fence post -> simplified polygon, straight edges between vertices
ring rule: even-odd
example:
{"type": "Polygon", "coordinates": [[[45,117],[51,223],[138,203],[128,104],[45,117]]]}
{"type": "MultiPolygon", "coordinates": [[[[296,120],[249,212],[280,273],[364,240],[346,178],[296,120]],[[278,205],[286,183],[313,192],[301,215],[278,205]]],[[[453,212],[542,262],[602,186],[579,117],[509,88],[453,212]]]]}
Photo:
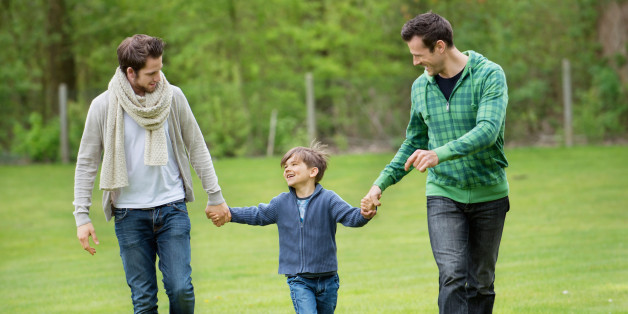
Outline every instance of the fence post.
{"type": "Polygon", "coordinates": [[[568,148],[573,146],[572,109],[572,93],[571,78],[570,63],[568,59],[564,58],[562,61],[563,87],[564,114],[564,122],[565,144],[568,148]]]}
{"type": "Polygon", "coordinates": [[[59,85],[58,95],[59,101],[59,108],[60,130],[60,143],[61,163],[65,164],[69,163],[68,127],[67,108],[67,86],[64,82],[59,85]]]}
{"type": "Polygon", "coordinates": [[[273,109],[271,115],[269,131],[269,135],[266,154],[269,158],[273,155],[275,142],[276,129],[277,121],[277,109],[273,109]]]}
{"type": "Polygon", "coordinates": [[[311,142],[315,139],[316,135],[316,127],[315,108],[314,87],[313,76],[312,72],[307,72],[305,76],[306,94],[307,118],[307,125],[309,141],[311,142]]]}

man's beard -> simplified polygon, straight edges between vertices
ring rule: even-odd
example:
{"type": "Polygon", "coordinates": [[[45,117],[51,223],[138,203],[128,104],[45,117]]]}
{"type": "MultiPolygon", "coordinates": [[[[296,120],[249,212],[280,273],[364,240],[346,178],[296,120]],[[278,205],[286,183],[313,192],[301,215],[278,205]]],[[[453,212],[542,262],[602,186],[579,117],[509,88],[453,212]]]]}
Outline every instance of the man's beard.
{"type": "Polygon", "coordinates": [[[136,80],[133,82],[134,88],[144,93],[151,93],[155,91],[156,89],[156,84],[151,87],[150,85],[145,86],[137,84],[136,85],[137,80],[136,80]]]}

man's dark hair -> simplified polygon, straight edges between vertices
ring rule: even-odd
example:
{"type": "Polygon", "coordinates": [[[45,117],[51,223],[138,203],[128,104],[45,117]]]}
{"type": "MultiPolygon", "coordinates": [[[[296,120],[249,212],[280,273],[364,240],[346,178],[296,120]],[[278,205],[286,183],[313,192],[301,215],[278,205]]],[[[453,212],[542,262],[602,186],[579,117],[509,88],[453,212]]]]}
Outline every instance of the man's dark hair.
{"type": "Polygon", "coordinates": [[[453,30],[450,23],[444,18],[432,12],[422,14],[418,15],[404,24],[401,31],[401,36],[405,42],[409,42],[415,36],[421,37],[424,45],[433,53],[437,41],[441,40],[446,43],[447,47],[453,47],[453,30]]]}
{"type": "Polygon", "coordinates": [[[136,73],[145,66],[148,57],[157,58],[162,56],[165,44],[162,39],[142,34],[137,34],[131,37],[128,37],[121,42],[117,49],[118,60],[120,68],[125,74],[128,67],[131,67],[136,73]]]}

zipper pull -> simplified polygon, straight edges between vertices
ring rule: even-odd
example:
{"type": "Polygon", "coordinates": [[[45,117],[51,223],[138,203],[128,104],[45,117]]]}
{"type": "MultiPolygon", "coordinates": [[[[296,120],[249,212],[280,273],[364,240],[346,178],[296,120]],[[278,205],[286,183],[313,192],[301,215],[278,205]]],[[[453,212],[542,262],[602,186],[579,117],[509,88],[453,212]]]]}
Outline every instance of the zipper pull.
{"type": "Polygon", "coordinates": [[[447,112],[449,112],[449,102],[447,102],[446,109],[447,112]]]}

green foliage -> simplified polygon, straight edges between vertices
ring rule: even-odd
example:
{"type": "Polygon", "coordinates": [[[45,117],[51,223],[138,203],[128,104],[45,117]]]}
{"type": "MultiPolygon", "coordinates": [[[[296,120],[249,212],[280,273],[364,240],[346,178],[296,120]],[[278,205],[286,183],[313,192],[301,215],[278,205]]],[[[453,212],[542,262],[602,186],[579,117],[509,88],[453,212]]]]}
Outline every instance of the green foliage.
{"type": "Polygon", "coordinates": [[[235,110],[234,106],[227,105],[227,102],[222,102],[230,98],[221,98],[215,95],[207,106],[202,103],[197,106],[201,110],[198,110],[196,116],[202,126],[201,129],[206,131],[205,138],[209,144],[213,155],[220,156],[241,156],[247,152],[247,139],[250,132],[250,123],[245,111],[241,110],[235,110]]]}
{"type": "Polygon", "coordinates": [[[309,145],[306,128],[300,126],[303,125],[302,121],[291,116],[287,115],[283,117],[278,117],[274,154],[282,155],[294,146],[305,146],[309,145]]]}
{"type": "MultiPolygon", "coordinates": [[[[275,109],[279,110],[276,153],[295,143],[301,146],[308,143],[305,133],[304,77],[306,72],[313,72],[316,81],[317,119],[318,137],[330,140],[356,135],[371,136],[370,129],[358,125],[359,120],[367,122],[356,98],[350,100],[343,91],[349,88],[355,91],[353,95],[364,99],[375,90],[378,94],[389,95],[385,88],[362,83],[365,88],[358,90],[353,82],[356,75],[374,79],[382,75],[398,75],[399,62],[387,67],[378,67],[374,65],[375,55],[387,60],[391,50],[383,54],[370,48],[392,42],[399,44],[397,30],[390,34],[390,24],[383,19],[378,23],[368,23],[379,12],[390,12],[389,4],[367,3],[361,8],[342,2],[250,2],[245,7],[239,2],[226,1],[216,4],[192,3],[185,17],[192,22],[176,29],[177,35],[170,38],[188,38],[194,33],[193,42],[170,42],[185,50],[171,52],[169,68],[182,69],[172,73],[172,81],[190,81],[183,87],[195,111],[202,110],[208,96],[190,95],[188,92],[211,93],[212,97],[219,97],[224,110],[240,110],[238,117],[251,117],[245,148],[247,154],[260,154],[265,151],[270,113],[275,109]],[[378,34],[365,41],[358,33],[378,34]],[[223,36],[218,36],[213,30],[218,28],[223,31],[223,36]]],[[[216,134],[221,128],[206,133],[214,154],[233,155],[235,147],[222,149],[234,142],[245,143],[239,138],[229,139],[234,133],[216,134]]],[[[394,99],[393,103],[402,103],[407,97],[400,95],[394,99]]],[[[206,123],[220,125],[224,123],[212,119],[206,123]]],[[[246,118],[227,122],[236,125],[246,118]]],[[[392,55],[401,55],[405,51],[397,50],[392,55]]],[[[388,14],[388,21],[396,16],[388,14]]],[[[410,85],[410,76],[404,83],[410,85]]]]}
{"type": "Polygon", "coordinates": [[[28,122],[28,128],[24,128],[21,124],[15,122],[13,132],[16,138],[13,142],[12,152],[18,154],[28,157],[31,161],[57,161],[59,156],[59,143],[60,139],[59,132],[59,120],[55,119],[45,124],[40,114],[36,113],[31,113],[28,122]]]}
{"type": "Polygon", "coordinates": [[[46,2],[39,0],[29,0],[25,1],[3,1],[0,5],[0,54],[0,82],[0,117],[0,128],[3,134],[0,138],[0,149],[7,150],[16,139],[12,135],[13,122],[27,120],[30,113],[34,111],[44,112],[38,106],[43,103],[44,95],[44,89],[41,83],[43,68],[42,69],[43,57],[42,48],[47,39],[43,31],[45,12],[42,10],[46,2]]]}
{"type": "MultiPolygon", "coordinates": [[[[126,37],[139,32],[161,37],[167,42],[164,58],[164,72],[171,83],[181,87],[196,115],[213,154],[217,156],[261,155],[266,152],[271,111],[277,109],[279,121],[275,154],[294,144],[307,145],[304,76],[310,71],[314,76],[318,139],[343,149],[372,140],[392,142],[403,136],[409,113],[411,83],[424,69],[411,67],[411,57],[399,35],[403,23],[418,14],[432,10],[446,17],[454,27],[456,48],[477,51],[504,67],[508,81],[510,96],[506,129],[507,141],[525,141],[540,134],[560,133],[562,126],[561,62],[565,58],[571,60],[575,119],[575,129],[593,141],[625,136],[628,117],[626,97],[613,96],[613,109],[604,99],[603,83],[595,83],[593,78],[627,62],[622,53],[601,59],[601,44],[596,30],[600,13],[610,1],[512,0],[495,1],[477,0],[394,0],[390,1],[332,0],[298,1],[289,0],[251,1],[226,0],[212,1],[173,0],[166,2],[147,1],[14,0],[0,2],[0,33],[0,80],[0,115],[12,118],[0,120],[0,128],[7,131],[0,135],[0,147],[6,151],[16,139],[12,131],[12,121],[25,121],[31,112],[40,112],[44,125],[55,119],[49,108],[52,87],[47,84],[49,63],[59,58],[45,48],[60,35],[48,33],[48,10],[52,2],[64,1],[76,70],[76,89],[69,92],[84,113],[91,100],[105,89],[117,65],[116,47],[126,37]],[[602,118],[598,113],[614,112],[602,118]]],[[[617,94],[626,95],[626,82],[621,82],[617,94]]]]}
{"type": "Polygon", "coordinates": [[[627,131],[628,125],[624,124],[625,118],[628,114],[628,104],[626,100],[628,96],[628,85],[622,86],[619,77],[612,69],[605,67],[599,67],[593,70],[592,87],[581,95],[583,106],[578,107],[577,118],[574,124],[580,134],[586,134],[591,140],[601,140],[608,136],[617,136],[623,134],[627,131]]]}
{"type": "MultiPolygon", "coordinates": [[[[12,143],[11,152],[16,155],[25,157],[29,160],[35,162],[50,162],[59,161],[60,153],[60,123],[58,117],[45,123],[40,113],[34,112],[29,115],[27,123],[24,126],[20,123],[14,120],[12,132],[14,136],[12,143]]],[[[86,110],[76,102],[68,102],[68,141],[70,158],[76,158],[84,126],[86,114],[86,110]]]]}

